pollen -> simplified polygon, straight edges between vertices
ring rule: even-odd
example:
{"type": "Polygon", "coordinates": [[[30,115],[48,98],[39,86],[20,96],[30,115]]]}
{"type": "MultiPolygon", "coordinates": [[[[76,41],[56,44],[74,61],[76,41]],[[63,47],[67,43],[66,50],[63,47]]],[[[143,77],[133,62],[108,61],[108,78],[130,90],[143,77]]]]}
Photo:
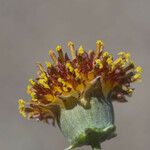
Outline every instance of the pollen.
{"type": "Polygon", "coordinates": [[[18,100],[19,108],[19,112],[25,117],[32,119],[40,120],[48,123],[48,119],[53,119],[54,122],[58,117],[60,109],[66,107],[66,104],[70,106],[71,109],[74,105],[69,101],[72,97],[76,103],[84,107],[88,103],[84,97],[86,91],[90,90],[90,86],[94,83],[95,79],[100,78],[101,83],[101,87],[103,96],[107,99],[108,95],[111,96],[111,100],[114,100],[120,102],[127,102],[126,97],[131,95],[134,91],[130,84],[141,79],[142,68],[134,63],[131,59],[131,54],[124,52],[119,52],[118,57],[114,59],[114,57],[104,49],[104,44],[100,39],[96,43],[96,49],[88,51],[84,50],[82,46],[76,49],[73,42],[69,42],[68,45],[71,54],[71,58],[64,51],[60,45],[56,46],[56,50],[50,50],[49,55],[52,61],[45,61],[45,68],[41,63],[37,63],[38,67],[37,76],[35,79],[29,79],[29,84],[27,87],[27,92],[32,99],[26,102],[22,99],[18,100]]]}

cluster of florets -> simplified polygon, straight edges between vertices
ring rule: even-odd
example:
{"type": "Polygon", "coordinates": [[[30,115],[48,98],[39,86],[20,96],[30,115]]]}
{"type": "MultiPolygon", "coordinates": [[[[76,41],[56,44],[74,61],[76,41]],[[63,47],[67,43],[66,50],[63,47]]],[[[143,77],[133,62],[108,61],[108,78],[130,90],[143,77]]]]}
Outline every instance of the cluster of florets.
{"type": "Polygon", "coordinates": [[[69,42],[68,45],[73,59],[70,59],[67,53],[64,53],[61,46],[57,46],[56,50],[58,54],[58,57],[53,50],[48,51],[54,63],[46,62],[46,69],[40,64],[38,64],[39,69],[35,80],[31,79],[29,81],[30,83],[27,88],[27,93],[31,96],[31,100],[27,102],[21,99],[19,101],[19,111],[24,117],[33,118],[47,122],[49,118],[55,120],[61,108],[65,108],[67,102],[63,100],[63,97],[76,97],[76,103],[83,105],[87,104],[80,98],[84,92],[90,84],[95,78],[99,77],[101,81],[102,91],[105,98],[109,96],[111,100],[115,100],[121,102],[127,102],[126,96],[131,96],[133,92],[133,88],[130,87],[130,83],[134,82],[141,79],[142,68],[136,65],[131,61],[129,53],[121,52],[118,53],[118,58],[114,59],[109,53],[104,51],[104,45],[102,41],[96,41],[96,51],[90,50],[86,52],[81,45],[78,50],[75,50],[73,42],[69,42]]]}

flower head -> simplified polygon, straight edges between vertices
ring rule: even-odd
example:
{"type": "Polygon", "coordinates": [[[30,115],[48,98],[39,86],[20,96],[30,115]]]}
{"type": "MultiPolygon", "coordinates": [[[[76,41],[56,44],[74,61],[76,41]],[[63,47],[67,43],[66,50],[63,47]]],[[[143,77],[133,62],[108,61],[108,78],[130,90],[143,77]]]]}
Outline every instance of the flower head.
{"type": "Polygon", "coordinates": [[[132,83],[141,79],[142,68],[134,64],[129,53],[121,52],[118,53],[118,58],[114,59],[112,55],[105,51],[104,50],[104,45],[102,41],[96,41],[96,50],[85,51],[81,45],[77,51],[72,42],[67,43],[70,50],[72,58],[69,58],[68,54],[63,52],[62,48],[59,44],[56,48],[58,55],[57,57],[53,50],[48,51],[50,56],[54,63],[50,63],[49,61],[45,62],[46,66],[47,67],[43,67],[39,62],[38,66],[37,79],[30,79],[27,88],[27,93],[31,96],[31,100],[27,102],[21,99],[19,101],[19,110],[22,116],[47,122],[50,118],[54,121],[58,118],[59,114],[61,108],[67,108],[71,109],[73,107],[77,104],[81,105],[85,108],[88,104],[88,100],[82,98],[93,82],[96,78],[100,78],[101,83],[102,93],[104,98],[111,97],[111,101],[112,100],[120,102],[127,102],[126,96],[131,96],[134,90],[130,85],[132,83]]]}

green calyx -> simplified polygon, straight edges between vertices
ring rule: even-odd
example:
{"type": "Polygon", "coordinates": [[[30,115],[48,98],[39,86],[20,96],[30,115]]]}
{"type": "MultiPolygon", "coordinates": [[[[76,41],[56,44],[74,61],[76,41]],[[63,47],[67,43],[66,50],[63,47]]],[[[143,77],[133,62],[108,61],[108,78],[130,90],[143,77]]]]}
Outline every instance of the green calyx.
{"type": "Polygon", "coordinates": [[[88,93],[92,92],[92,94],[89,94],[88,97],[90,107],[86,108],[78,104],[74,107],[70,109],[61,109],[60,116],[58,120],[58,125],[60,129],[64,135],[68,140],[68,141],[71,146],[66,149],[66,150],[70,150],[76,147],[84,146],[85,145],[89,145],[91,146],[93,150],[98,150],[102,149],[100,144],[106,140],[110,139],[116,136],[115,131],[116,128],[114,124],[114,114],[112,102],[108,100],[101,96],[100,92],[101,92],[99,89],[94,87],[95,89],[88,92],[88,93]]]}
{"type": "Polygon", "coordinates": [[[65,110],[64,108],[61,112],[60,122],[59,125],[61,130],[64,135],[68,140],[71,146],[67,150],[77,147],[85,145],[90,145],[93,147],[98,145],[106,140],[111,138],[115,136],[115,132],[114,134],[115,128],[114,122],[113,107],[111,103],[112,102],[108,102],[102,101],[104,102],[99,102],[96,98],[92,98],[91,103],[91,108],[87,109],[86,109],[79,105],[70,110],[65,110]]]}

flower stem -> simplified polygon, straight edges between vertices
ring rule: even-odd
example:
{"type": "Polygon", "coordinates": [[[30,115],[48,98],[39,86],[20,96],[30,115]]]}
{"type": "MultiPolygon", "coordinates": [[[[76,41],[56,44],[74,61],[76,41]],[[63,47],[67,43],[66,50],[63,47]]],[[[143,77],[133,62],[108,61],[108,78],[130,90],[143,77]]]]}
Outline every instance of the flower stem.
{"type": "Polygon", "coordinates": [[[101,150],[101,145],[99,143],[95,143],[91,145],[92,149],[93,150],[101,150]]]}

